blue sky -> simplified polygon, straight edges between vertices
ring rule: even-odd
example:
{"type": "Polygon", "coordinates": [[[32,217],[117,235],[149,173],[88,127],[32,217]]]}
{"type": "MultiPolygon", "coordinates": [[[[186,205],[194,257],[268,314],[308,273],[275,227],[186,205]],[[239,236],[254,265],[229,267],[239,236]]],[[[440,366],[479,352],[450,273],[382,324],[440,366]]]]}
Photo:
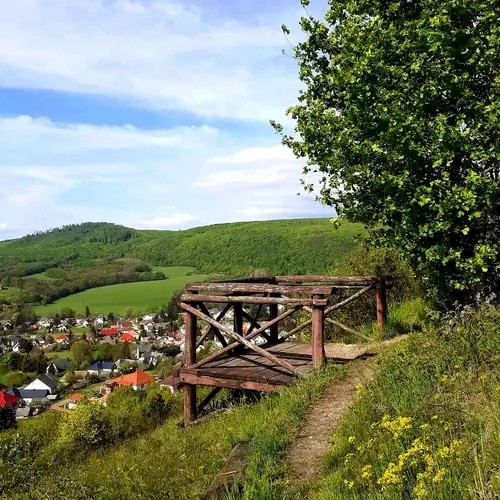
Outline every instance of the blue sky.
{"type": "MultiPolygon", "coordinates": [[[[3,189],[0,205],[0,240],[64,224],[88,221],[110,221],[138,228],[176,229],[221,222],[296,217],[330,216],[332,212],[305,194],[298,197],[303,163],[282,147],[268,123],[269,119],[284,120],[285,108],[295,103],[299,88],[295,60],[280,53],[290,49],[280,30],[282,22],[294,28],[304,13],[297,0],[21,0],[0,0],[0,177],[3,189]]],[[[314,14],[321,14],[321,4],[313,0],[314,14]]]]}

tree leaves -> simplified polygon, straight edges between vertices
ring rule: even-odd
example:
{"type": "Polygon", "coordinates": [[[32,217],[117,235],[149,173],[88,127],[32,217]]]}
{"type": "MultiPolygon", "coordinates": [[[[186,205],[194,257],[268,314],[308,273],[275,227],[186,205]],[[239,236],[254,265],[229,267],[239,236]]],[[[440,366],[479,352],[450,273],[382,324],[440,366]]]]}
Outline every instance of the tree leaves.
{"type": "MultiPolygon", "coordinates": [[[[322,202],[334,206],[341,217],[366,223],[378,241],[397,246],[406,252],[432,295],[443,303],[468,302],[487,298],[490,293],[498,290],[497,265],[500,260],[500,142],[498,136],[500,112],[500,9],[497,2],[462,2],[443,0],[384,2],[350,0],[346,2],[332,1],[324,22],[305,16],[300,24],[308,39],[294,47],[299,67],[299,77],[306,87],[299,95],[299,104],[288,109],[288,115],[297,121],[294,136],[284,135],[280,124],[272,124],[297,157],[307,158],[309,169],[316,169],[325,176],[315,187],[322,202]]],[[[308,191],[312,183],[303,181],[308,191]]]]}

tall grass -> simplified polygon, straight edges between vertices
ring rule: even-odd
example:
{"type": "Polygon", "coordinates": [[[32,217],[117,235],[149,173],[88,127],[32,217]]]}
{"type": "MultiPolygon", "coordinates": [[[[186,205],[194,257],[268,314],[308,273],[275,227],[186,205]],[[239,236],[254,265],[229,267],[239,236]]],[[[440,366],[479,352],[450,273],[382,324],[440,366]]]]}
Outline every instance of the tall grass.
{"type": "Polygon", "coordinates": [[[404,498],[429,499],[496,498],[485,496],[499,489],[500,480],[497,467],[500,457],[499,439],[500,435],[500,311],[493,308],[485,308],[479,311],[466,312],[438,328],[427,327],[422,334],[414,334],[402,345],[382,359],[376,379],[364,389],[340,427],[334,432],[323,479],[311,488],[310,499],[399,499],[404,498]]]}
{"type": "Polygon", "coordinates": [[[5,493],[4,498],[57,499],[168,499],[183,500],[200,498],[224,462],[235,442],[247,442],[252,445],[243,493],[244,498],[274,498],[273,493],[281,488],[280,478],[284,469],[281,460],[288,446],[295,437],[307,408],[333,380],[341,378],[345,372],[344,368],[333,366],[297,383],[278,394],[268,396],[255,405],[238,407],[191,428],[181,429],[176,425],[178,418],[168,420],[161,427],[145,436],[113,449],[95,454],[77,464],[60,468],[47,469],[47,476],[30,484],[26,494],[5,493]]]}

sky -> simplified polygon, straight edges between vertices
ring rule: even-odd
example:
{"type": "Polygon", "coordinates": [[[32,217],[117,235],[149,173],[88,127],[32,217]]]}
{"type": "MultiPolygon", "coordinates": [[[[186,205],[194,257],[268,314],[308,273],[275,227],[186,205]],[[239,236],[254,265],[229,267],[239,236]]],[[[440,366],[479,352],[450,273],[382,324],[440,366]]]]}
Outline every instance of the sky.
{"type": "MultiPolygon", "coordinates": [[[[300,40],[299,19],[305,13],[297,0],[0,0],[0,217],[0,240],[72,223],[88,221],[107,221],[141,229],[180,229],[221,222],[285,218],[331,216],[333,212],[302,191],[300,180],[304,164],[282,145],[268,122],[271,118],[292,127],[285,115],[286,108],[296,102],[300,85],[297,66],[280,26],[285,22],[292,30],[291,41],[300,40]]],[[[313,0],[312,14],[322,14],[320,5],[313,0]]]]}

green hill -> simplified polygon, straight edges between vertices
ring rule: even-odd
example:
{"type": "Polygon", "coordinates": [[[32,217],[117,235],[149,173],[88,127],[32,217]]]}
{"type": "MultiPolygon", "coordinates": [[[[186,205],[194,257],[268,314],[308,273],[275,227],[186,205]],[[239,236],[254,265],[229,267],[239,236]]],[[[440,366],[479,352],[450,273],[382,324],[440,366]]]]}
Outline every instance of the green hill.
{"type": "Polygon", "coordinates": [[[87,223],[65,226],[60,228],[23,237],[0,246],[0,276],[26,276],[42,272],[48,268],[70,264],[85,267],[99,259],[113,260],[128,257],[133,257],[154,265],[195,267],[199,272],[208,273],[242,274],[256,270],[262,270],[268,273],[296,273],[321,272],[330,264],[350,251],[354,244],[354,237],[363,231],[362,225],[345,223],[338,231],[333,229],[328,219],[297,219],[257,222],[231,223],[200,227],[182,231],[142,231],[107,223],[87,223]]]}

